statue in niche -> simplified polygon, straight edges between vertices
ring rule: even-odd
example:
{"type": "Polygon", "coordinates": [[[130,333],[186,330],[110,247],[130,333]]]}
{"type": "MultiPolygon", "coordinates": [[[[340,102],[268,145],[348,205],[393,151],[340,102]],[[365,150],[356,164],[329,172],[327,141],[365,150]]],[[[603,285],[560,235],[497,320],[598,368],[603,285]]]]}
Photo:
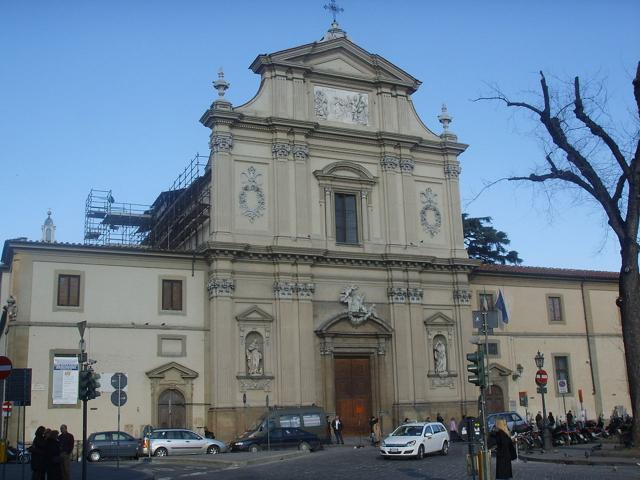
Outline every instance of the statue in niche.
{"type": "Polygon", "coordinates": [[[447,374],[447,364],[446,347],[441,338],[437,338],[434,348],[435,372],[438,374],[447,374]]]}
{"type": "Polygon", "coordinates": [[[247,370],[249,375],[263,375],[263,369],[261,365],[262,359],[262,352],[260,351],[260,347],[256,338],[255,337],[249,345],[246,350],[247,366],[247,370]]]}

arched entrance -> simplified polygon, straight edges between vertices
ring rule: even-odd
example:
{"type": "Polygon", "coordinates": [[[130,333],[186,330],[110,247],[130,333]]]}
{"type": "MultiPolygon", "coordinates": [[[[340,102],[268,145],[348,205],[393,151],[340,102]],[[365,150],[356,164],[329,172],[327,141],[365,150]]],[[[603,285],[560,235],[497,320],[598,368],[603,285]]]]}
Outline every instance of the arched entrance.
{"type": "Polygon", "coordinates": [[[488,387],[486,394],[486,403],[487,413],[501,412],[505,411],[504,404],[504,397],[502,389],[498,385],[493,384],[488,387]]]}
{"type": "Polygon", "coordinates": [[[184,395],[179,391],[175,389],[167,389],[160,394],[158,402],[158,423],[160,428],[186,428],[186,408],[184,395]]]}

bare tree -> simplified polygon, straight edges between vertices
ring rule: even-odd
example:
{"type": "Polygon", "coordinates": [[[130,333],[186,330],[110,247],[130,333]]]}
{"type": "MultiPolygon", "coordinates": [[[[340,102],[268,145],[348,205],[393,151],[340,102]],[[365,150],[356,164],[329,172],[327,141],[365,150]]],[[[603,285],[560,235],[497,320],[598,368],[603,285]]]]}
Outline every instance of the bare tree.
{"type": "Polygon", "coordinates": [[[498,100],[507,106],[529,111],[539,120],[546,139],[550,140],[544,170],[525,176],[508,177],[515,181],[548,182],[560,181],[577,187],[594,200],[602,209],[620,244],[621,263],[619,281],[619,295],[616,302],[621,312],[623,338],[633,418],[633,440],[636,446],[640,445],[640,281],[638,258],[639,248],[638,240],[640,205],[640,139],[638,135],[638,121],[640,117],[640,61],[632,83],[635,102],[633,115],[635,124],[632,134],[627,133],[624,141],[616,140],[610,130],[601,120],[602,106],[596,103],[598,96],[583,98],[579,77],[575,77],[570,95],[565,101],[557,94],[551,94],[544,74],[540,72],[542,107],[521,101],[512,101],[499,90],[495,96],[483,97],[477,100],[498,100]]]}

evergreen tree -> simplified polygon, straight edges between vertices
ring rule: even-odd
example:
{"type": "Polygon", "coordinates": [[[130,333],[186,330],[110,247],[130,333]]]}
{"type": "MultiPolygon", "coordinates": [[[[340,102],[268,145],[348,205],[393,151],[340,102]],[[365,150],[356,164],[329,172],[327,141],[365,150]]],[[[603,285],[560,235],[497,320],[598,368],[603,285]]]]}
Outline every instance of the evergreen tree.
{"type": "Polygon", "coordinates": [[[523,263],[517,251],[507,249],[506,247],[510,244],[510,240],[505,232],[497,230],[491,225],[492,217],[470,217],[464,212],[462,216],[465,244],[469,257],[480,260],[484,263],[495,264],[512,264],[517,265],[523,263]]]}

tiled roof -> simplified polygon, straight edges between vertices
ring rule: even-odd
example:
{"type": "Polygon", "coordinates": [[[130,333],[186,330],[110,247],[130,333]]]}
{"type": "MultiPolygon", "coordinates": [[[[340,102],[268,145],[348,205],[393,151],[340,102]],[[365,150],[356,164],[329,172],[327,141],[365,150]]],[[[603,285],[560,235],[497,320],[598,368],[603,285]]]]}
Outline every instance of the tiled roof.
{"type": "Polygon", "coordinates": [[[617,281],[619,276],[618,272],[590,270],[568,269],[544,267],[506,265],[492,264],[483,264],[474,269],[474,274],[481,274],[539,276],[576,279],[617,281]]]}

